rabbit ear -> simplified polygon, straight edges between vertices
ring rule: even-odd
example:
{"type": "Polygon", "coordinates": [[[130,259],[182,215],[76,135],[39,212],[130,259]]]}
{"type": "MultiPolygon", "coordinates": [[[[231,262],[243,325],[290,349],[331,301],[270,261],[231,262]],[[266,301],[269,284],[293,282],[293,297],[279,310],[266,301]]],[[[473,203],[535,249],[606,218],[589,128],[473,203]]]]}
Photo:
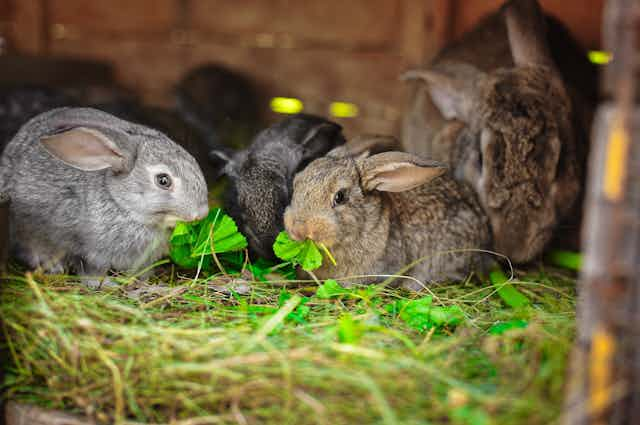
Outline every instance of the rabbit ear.
{"type": "Polygon", "coordinates": [[[340,134],[342,127],[336,123],[328,122],[324,122],[310,128],[304,136],[300,144],[303,148],[303,160],[306,160],[318,157],[325,153],[337,145],[340,145],[344,143],[344,137],[340,134]],[[328,137],[317,137],[324,133],[328,137]]]}
{"type": "Polygon", "coordinates": [[[421,80],[427,84],[432,99],[435,105],[446,119],[458,119],[468,123],[471,119],[477,96],[477,84],[486,74],[471,65],[451,62],[442,65],[445,71],[427,70],[411,70],[402,75],[401,80],[421,80]]]}
{"type": "Polygon", "coordinates": [[[367,157],[370,152],[379,153],[399,148],[400,145],[398,141],[395,137],[386,135],[364,134],[365,135],[360,135],[350,140],[345,146],[351,154],[355,156],[367,153],[367,157]]]}
{"type": "Polygon", "coordinates": [[[248,153],[246,150],[236,152],[231,149],[224,149],[210,151],[209,156],[210,161],[217,167],[219,171],[215,178],[218,178],[224,175],[231,177],[238,177],[238,171],[243,165],[247,159],[248,153]]]}
{"type": "Polygon", "coordinates": [[[512,1],[507,5],[505,10],[506,22],[510,47],[514,62],[518,66],[529,66],[542,65],[555,68],[546,41],[546,33],[544,15],[537,1],[535,0],[518,0],[512,1]]]}
{"type": "Polygon", "coordinates": [[[407,191],[422,185],[443,174],[448,169],[445,165],[434,161],[426,160],[414,155],[402,152],[385,152],[362,160],[362,180],[365,189],[392,192],[400,192],[407,191]]]}
{"type": "Polygon", "coordinates": [[[125,154],[114,142],[101,132],[91,128],[77,127],[54,135],[41,138],[40,142],[45,149],[56,158],[75,168],[86,171],[95,171],[110,168],[117,173],[127,171],[128,161],[125,154]]]}
{"type": "Polygon", "coordinates": [[[386,135],[364,134],[365,135],[360,135],[350,140],[344,145],[332,150],[328,155],[334,157],[356,156],[360,158],[364,158],[369,156],[371,152],[378,153],[388,151],[399,148],[400,145],[398,141],[395,137],[386,135]]]}

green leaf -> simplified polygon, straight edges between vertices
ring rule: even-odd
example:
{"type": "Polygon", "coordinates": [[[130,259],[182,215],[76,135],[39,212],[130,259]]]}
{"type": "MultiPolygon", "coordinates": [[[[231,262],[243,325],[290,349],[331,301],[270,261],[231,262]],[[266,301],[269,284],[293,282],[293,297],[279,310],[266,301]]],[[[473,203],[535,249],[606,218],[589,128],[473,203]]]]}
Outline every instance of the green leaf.
{"type": "Polygon", "coordinates": [[[498,294],[507,305],[513,308],[518,308],[526,306],[530,304],[530,300],[513,286],[509,283],[507,278],[501,269],[497,269],[490,272],[489,276],[491,282],[496,289],[498,294]]]}
{"type": "Polygon", "coordinates": [[[213,268],[212,253],[212,245],[215,252],[219,254],[238,251],[243,249],[247,246],[247,242],[243,235],[239,233],[236,225],[232,218],[223,213],[221,209],[214,207],[203,220],[188,223],[178,222],[170,238],[170,254],[172,261],[182,267],[189,268],[195,268],[201,265],[203,269],[208,270],[213,268]]]}
{"type": "Polygon", "coordinates": [[[343,343],[352,344],[357,343],[361,339],[363,332],[363,327],[361,323],[354,320],[350,313],[344,313],[338,320],[338,338],[339,342],[343,343]]]}
{"type": "Polygon", "coordinates": [[[547,257],[548,261],[554,265],[560,267],[576,271],[580,271],[582,264],[582,255],[577,252],[558,250],[553,250],[549,252],[547,257]]]}
{"type": "Polygon", "coordinates": [[[432,306],[432,296],[425,296],[425,297],[413,300],[399,300],[394,303],[385,305],[386,311],[393,314],[399,311],[399,317],[410,327],[420,331],[424,331],[433,327],[453,326],[457,325],[463,321],[465,317],[463,312],[457,305],[445,306],[432,306]]]}
{"type": "Polygon", "coordinates": [[[192,253],[192,257],[198,257],[204,255],[215,253],[220,253],[236,251],[246,248],[247,244],[246,238],[239,232],[235,223],[232,218],[227,215],[222,213],[220,209],[216,208],[209,213],[202,226],[196,243],[192,253]]]}
{"type": "Polygon", "coordinates": [[[524,320],[519,319],[515,319],[509,321],[496,323],[489,328],[488,333],[492,335],[501,335],[506,332],[513,329],[522,329],[528,327],[528,322],[524,320]]]}
{"type": "Polygon", "coordinates": [[[293,262],[299,255],[303,248],[303,243],[290,239],[289,235],[285,231],[281,231],[278,235],[274,243],[273,248],[275,255],[282,260],[289,261],[293,262]]]}
{"type": "Polygon", "coordinates": [[[467,405],[459,407],[452,410],[451,413],[452,418],[458,422],[467,425],[488,425],[491,423],[488,414],[483,410],[477,407],[467,405]]]}
{"type": "MultiPolygon", "coordinates": [[[[309,301],[309,297],[302,297],[300,302],[297,308],[292,312],[287,315],[287,320],[291,320],[295,322],[303,324],[307,323],[306,319],[311,311],[310,307],[304,305],[309,301]]],[[[283,289],[280,293],[278,299],[278,306],[281,307],[293,296],[291,293],[283,289]]]]}
{"type": "Polygon", "coordinates": [[[464,314],[460,307],[456,305],[449,306],[433,306],[431,309],[429,317],[430,317],[431,324],[437,327],[442,326],[454,326],[460,323],[464,320],[464,314]]]}
{"type": "Polygon", "coordinates": [[[327,279],[323,284],[319,286],[315,294],[317,298],[324,299],[328,299],[345,295],[349,294],[351,290],[344,288],[335,280],[331,279],[327,279]]]}
{"type": "Polygon", "coordinates": [[[399,317],[411,328],[423,331],[429,328],[431,324],[430,314],[432,302],[432,296],[427,296],[425,297],[413,300],[400,300],[396,302],[398,309],[400,312],[399,317]]]}
{"type": "Polygon", "coordinates": [[[277,237],[274,243],[273,248],[275,255],[283,260],[299,265],[306,271],[312,271],[318,268],[322,265],[322,255],[315,243],[311,240],[307,239],[303,242],[292,240],[284,230],[277,237]]]}

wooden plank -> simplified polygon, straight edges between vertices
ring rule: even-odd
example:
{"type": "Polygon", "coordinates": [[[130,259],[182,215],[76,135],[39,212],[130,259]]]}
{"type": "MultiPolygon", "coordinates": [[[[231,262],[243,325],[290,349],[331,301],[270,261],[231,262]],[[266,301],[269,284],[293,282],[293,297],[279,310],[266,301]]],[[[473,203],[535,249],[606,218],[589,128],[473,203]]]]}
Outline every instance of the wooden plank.
{"type": "Polygon", "coordinates": [[[258,37],[257,41],[261,41],[265,48],[284,44],[295,46],[318,44],[340,48],[379,48],[393,45],[399,37],[400,31],[398,25],[401,0],[324,0],[320,2],[277,0],[244,0],[241,5],[235,0],[190,0],[189,7],[191,27],[194,31],[231,36],[235,38],[258,37]]]}
{"type": "Polygon", "coordinates": [[[31,54],[38,54],[44,51],[46,38],[44,32],[44,8],[41,0],[3,0],[0,4],[2,8],[2,13],[0,13],[0,21],[3,21],[1,28],[4,35],[8,40],[9,48],[18,51],[31,54]]]}

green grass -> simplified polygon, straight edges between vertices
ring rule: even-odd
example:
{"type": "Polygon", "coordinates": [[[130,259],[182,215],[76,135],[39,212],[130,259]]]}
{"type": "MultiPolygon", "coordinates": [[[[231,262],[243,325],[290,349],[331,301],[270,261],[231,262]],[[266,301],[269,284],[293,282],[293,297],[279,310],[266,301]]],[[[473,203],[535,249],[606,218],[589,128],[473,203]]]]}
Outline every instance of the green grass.
{"type": "Polygon", "coordinates": [[[94,291],[81,287],[69,277],[17,275],[2,285],[0,308],[9,359],[5,387],[9,398],[43,406],[89,414],[102,422],[198,424],[219,423],[258,424],[540,424],[557,423],[561,412],[567,360],[575,330],[575,280],[570,274],[543,267],[517,273],[518,278],[508,282],[508,294],[516,290],[530,301],[514,308],[505,301],[503,283],[473,277],[466,282],[437,286],[419,294],[379,285],[340,291],[326,283],[319,292],[315,282],[240,282],[250,290],[245,295],[215,289],[226,279],[220,275],[194,281],[194,273],[163,266],[157,279],[169,285],[169,289],[137,299],[127,298],[125,289],[94,291]],[[440,320],[443,311],[462,311],[462,320],[448,322],[440,320]]]}

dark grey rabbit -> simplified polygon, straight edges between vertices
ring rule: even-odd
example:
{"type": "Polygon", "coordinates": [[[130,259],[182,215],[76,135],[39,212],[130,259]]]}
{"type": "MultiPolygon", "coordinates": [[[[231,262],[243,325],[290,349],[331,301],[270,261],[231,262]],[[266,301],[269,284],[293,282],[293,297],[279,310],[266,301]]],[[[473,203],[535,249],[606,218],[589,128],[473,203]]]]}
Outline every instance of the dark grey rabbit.
{"type": "Polygon", "coordinates": [[[10,86],[0,88],[0,153],[23,124],[36,115],[54,108],[73,105],[74,101],[68,96],[60,90],[50,88],[41,86],[10,86]]]}
{"type": "MultiPolygon", "coordinates": [[[[517,262],[526,262],[538,256],[549,241],[559,222],[568,216],[579,196],[583,157],[580,150],[587,140],[585,130],[589,116],[573,90],[567,87],[545,41],[547,33],[544,16],[536,0],[513,0],[460,42],[444,50],[428,68],[408,72],[404,78],[419,81],[405,124],[403,143],[408,150],[450,162],[457,178],[473,185],[490,220],[496,250],[517,262]]],[[[557,36],[558,31],[552,20],[547,21],[557,36]]],[[[568,48],[567,52],[574,52],[578,48],[568,48]]],[[[583,73],[590,72],[587,64],[583,73]]],[[[584,63],[585,57],[575,62],[584,63]]]]}
{"type": "Polygon", "coordinates": [[[292,184],[295,174],[304,168],[310,161],[323,155],[335,147],[344,144],[345,140],[339,125],[316,116],[304,114],[296,114],[264,130],[257,135],[249,148],[238,152],[230,157],[219,151],[212,154],[227,161],[223,171],[229,179],[229,187],[226,194],[225,207],[228,213],[236,220],[242,233],[246,235],[251,249],[260,256],[266,258],[273,258],[272,245],[279,232],[284,230],[283,217],[284,211],[291,200],[292,184]]]}
{"type": "Polygon", "coordinates": [[[190,221],[204,217],[208,211],[206,184],[199,166],[191,155],[160,132],[122,120],[104,112],[89,108],[59,108],[36,116],[21,128],[4,150],[0,167],[0,182],[10,197],[10,243],[14,255],[32,268],[41,267],[49,271],[59,272],[69,267],[84,275],[102,275],[109,270],[130,271],[153,261],[166,254],[169,228],[178,220],[190,221]]]}

